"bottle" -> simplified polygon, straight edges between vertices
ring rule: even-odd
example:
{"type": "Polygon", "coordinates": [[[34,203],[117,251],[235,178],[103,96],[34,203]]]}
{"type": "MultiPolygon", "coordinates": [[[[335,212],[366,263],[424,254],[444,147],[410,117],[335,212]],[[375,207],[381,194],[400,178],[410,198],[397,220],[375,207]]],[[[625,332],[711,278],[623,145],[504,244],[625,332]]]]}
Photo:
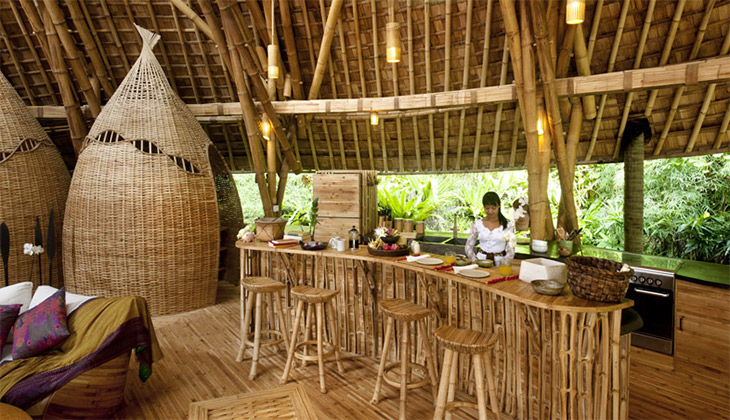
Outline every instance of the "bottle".
{"type": "Polygon", "coordinates": [[[351,230],[349,232],[349,240],[350,250],[354,250],[359,248],[359,233],[355,226],[353,226],[351,230]]]}
{"type": "Polygon", "coordinates": [[[421,254],[420,253],[420,246],[419,242],[415,241],[412,241],[411,244],[411,250],[413,255],[421,254]]]}

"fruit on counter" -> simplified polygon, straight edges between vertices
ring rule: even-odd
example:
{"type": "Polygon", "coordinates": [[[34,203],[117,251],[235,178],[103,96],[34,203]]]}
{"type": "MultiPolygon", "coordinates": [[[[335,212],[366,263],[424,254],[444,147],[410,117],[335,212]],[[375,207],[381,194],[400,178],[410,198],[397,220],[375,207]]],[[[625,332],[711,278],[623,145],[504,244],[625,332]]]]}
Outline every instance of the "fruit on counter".
{"type": "Polygon", "coordinates": [[[395,244],[388,244],[383,242],[381,238],[378,238],[378,239],[369,243],[368,246],[375,249],[382,250],[391,250],[393,251],[402,249],[401,245],[395,244]]]}

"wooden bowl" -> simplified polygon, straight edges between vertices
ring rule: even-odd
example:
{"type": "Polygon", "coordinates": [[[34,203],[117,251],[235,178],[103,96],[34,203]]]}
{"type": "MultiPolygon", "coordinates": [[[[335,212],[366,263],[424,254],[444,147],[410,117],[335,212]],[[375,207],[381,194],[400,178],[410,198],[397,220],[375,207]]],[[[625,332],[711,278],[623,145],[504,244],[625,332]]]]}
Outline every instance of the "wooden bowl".
{"type": "Polygon", "coordinates": [[[565,284],[552,280],[535,280],[531,282],[533,288],[537,293],[545,295],[551,295],[553,296],[561,294],[564,288],[565,288],[565,284]]]}
{"type": "Polygon", "coordinates": [[[394,235],[392,236],[385,236],[381,237],[382,241],[387,244],[391,244],[390,245],[394,244],[398,241],[399,237],[399,235],[394,235]]]}
{"type": "Polygon", "coordinates": [[[300,241],[299,243],[300,247],[304,250],[316,251],[325,249],[328,245],[328,242],[316,241],[307,241],[309,242],[300,241]]]}

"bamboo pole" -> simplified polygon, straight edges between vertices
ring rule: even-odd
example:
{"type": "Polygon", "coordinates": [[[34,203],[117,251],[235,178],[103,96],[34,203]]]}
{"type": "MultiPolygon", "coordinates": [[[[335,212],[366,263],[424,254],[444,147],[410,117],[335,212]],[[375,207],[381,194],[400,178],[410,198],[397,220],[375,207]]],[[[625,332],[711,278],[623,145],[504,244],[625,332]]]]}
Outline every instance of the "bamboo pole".
{"type": "Polygon", "coordinates": [[[252,154],[244,127],[243,126],[243,122],[239,119],[236,123],[242,143],[243,143],[247,158],[247,160],[250,170],[255,171],[254,165],[252,159],[252,154]]]}
{"type": "MultiPolygon", "coordinates": [[[[359,20],[357,0],[352,0],[352,9],[355,33],[358,64],[358,71],[361,89],[361,97],[367,97],[367,87],[365,81],[363,60],[362,57],[362,46],[361,42],[359,20]]],[[[374,163],[372,145],[372,136],[370,126],[368,123],[366,126],[367,141],[370,165],[370,169],[374,171],[374,163]]],[[[353,131],[357,134],[357,124],[353,121],[353,131]]],[[[358,144],[357,149],[358,157],[360,152],[358,144]]]]}
{"type": "MultiPolygon", "coordinates": [[[[431,20],[430,11],[430,0],[425,0],[424,5],[425,35],[425,62],[426,84],[426,93],[432,93],[431,56],[431,34],[430,36],[431,29],[430,18],[431,20]]],[[[435,144],[434,131],[433,114],[428,116],[429,124],[430,154],[431,158],[431,166],[432,170],[436,170],[435,144]]]]}
{"type": "Polygon", "coordinates": [[[715,140],[712,146],[713,150],[719,150],[723,142],[723,139],[729,137],[727,133],[728,133],[728,127],[730,124],[730,107],[728,107],[726,111],[715,138],[715,140]]]}
{"type": "MultiPolygon", "coordinates": [[[[159,44],[159,50],[162,56],[164,64],[167,70],[167,75],[173,90],[177,91],[178,90],[175,78],[175,73],[172,68],[164,41],[159,44]]],[[[148,12],[152,23],[154,32],[159,34],[163,33],[161,32],[151,0],[146,2],[148,12]]],[[[129,8],[129,0],[124,1],[126,7],[129,8]]],[[[131,12],[129,16],[132,23],[134,22],[131,12]]]]}
{"type": "MultiPolygon", "coordinates": [[[[566,76],[568,72],[571,56],[573,55],[574,43],[574,38],[576,38],[576,28],[582,26],[579,24],[577,25],[567,25],[566,31],[563,35],[559,54],[556,60],[552,58],[555,62],[555,74],[556,78],[561,78],[566,76]]],[[[570,111],[570,101],[566,98],[560,98],[560,107],[562,115],[569,115],[570,111]]],[[[577,54],[576,56],[576,66],[578,65],[577,54]]],[[[551,42],[550,37],[547,42],[551,42]]]]}
{"type": "MultiPolygon", "coordinates": [[[[382,97],[382,85],[379,61],[378,44],[378,29],[377,22],[376,1],[374,0],[370,0],[371,12],[371,19],[373,42],[373,53],[375,65],[377,96],[382,97]]],[[[384,128],[385,122],[381,120],[379,125],[379,129],[381,144],[381,149],[383,164],[383,171],[388,171],[389,169],[387,154],[387,150],[385,142],[385,132],[384,128]]]]}
{"type": "Polygon", "coordinates": [[[102,5],[103,16],[107,22],[107,24],[110,29],[115,46],[119,52],[119,54],[122,60],[126,73],[128,73],[130,69],[130,66],[116,27],[112,19],[111,14],[108,7],[107,0],[100,0],[101,7],[102,5]]]}
{"type": "MultiPolygon", "coordinates": [[[[202,39],[200,35],[200,31],[198,25],[193,25],[195,36],[196,41],[201,52],[202,59],[209,85],[211,86],[211,90],[213,97],[216,102],[218,101],[217,87],[214,81],[208,58],[202,39]]],[[[202,18],[199,18],[202,23],[206,25],[202,18]]],[[[208,38],[212,40],[212,37],[208,38]]],[[[224,68],[224,73],[226,70],[224,68]]]]}
{"type": "Polygon", "coordinates": [[[29,101],[32,105],[36,105],[36,101],[32,91],[31,90],[24,70],[21,65],[15,52],[15,48],[11,44],[9,38],[5,29],[4,25],[0,20],[0,37],[4,40],[5,44],[14,66],[15,67],[24,89],[26,92],[29,101]]]}
{"type": "MultiPolygon", "coordinates": [[[[410,94],[413,95],[416,93],[415,84],[414,64],[413,45],[412,0],[407,0],[407,34],[408,56],[408,63],[409,85],[410,94]]],[[[417,119],[414,115],[411,120],[414,139],[416,159],[416,168],[418,172],[422,171],[421,153],[420,146],[420,142],[417,119]]]]}
{"type": "Polygon", "coordinates": [[[83,43],[88,54],[97,79],[109,97],[114,93],[115,88],[108,75],[105,66],[90,30],[86,23],[83,13],[79,4],[78,0],[67,0],[66,4],[77,31],[83,43]]]}
{"type": "Polygon", "coordinates": [[[321,43],[316,66],[309,92],[308,99],[315,99],[318,97],[323,77],[324,77],[325,66],[329,57],[331,44],[333,39],[335,27],[339,16],[343,0],[333,0],[327,18],[321,43]]]}
{"type": "MultiPolygon", "coordinates": [[[[630,2],[629,0],[623,0],[621,11],[619,17],[617,29],[612,46],[611,53],[609,59],[607,73],[612,72],[624,29],[624,25],[630,2]]],[[[600,127],[603,113],[607,99],[607,94],[603,94],[601,97],[596,117],[594,121],[592,134],[588,149],[585,156],[584,160],[589,161],[593,152],[600,127]]],[[[589,61],[592,53],[591,50],[589,50],[589,61]]]]}
{"type": "MultiPolygon", "coordinates": [[[[491,150],[490,165],[490,169],[494,169],[496,165],[497,151],[501,128],[502,116],[504,104],[501,103],[497,105],[497,109],[495,115],[495,123],[491,150]]],[[[506,83],[507,67],[509,60],[509,50],[506,36],[503,51],[502,64],[500,74],[500,85],[504,85],[506,83]]],[[[482,127],[479,124],[478,129],[482,127]]]]}
{"type": "MultiPolygon", "coordinates": [[[[677,4],[676,4],[671,24],[667,34],[659,64],[660,67],[666,64],[669,58],[679,25],[686,2],[686,0],[678,0],[677,4]]],[[[658,90],[652,90],[649,95],[645,110],[645,116],[649,117],[651,116],[655,101],[658,94],[658,90]]]]}
{"type": "Polygon", "coordinates": [[[335,169],[333,150],[332,148],[331,139],[326,121],[322,121],[322,126],[327,145],[328,153],[329,157],[330,169],[335,169]]]}
{"type": "MultiPolygon", "coordinates": [[[[665,120],[663,129],[652,154],[656,157],[660,153],[670,130],[680,102],[684,92],[686,89],[686,85],[681,85],[675,92],[674,98],[670,109],[665,120]]],[[[710,16],[716,2],[716,0],[709,0],[709,3],[706,5],[703,17],[696,34],[693,46],[688,61],[693,61],[696,57],[704,37],[707,26],[709,22],[710,16]]]]}
{"type": "Polygon", "coordinates": [[[309,20],[309,15],[307,9],[307,0],[299,0],[300,7],[302,11],[303,18],[305,26],[305,30],[307,41],[310,63],[311,71],[314,72],[315,70],[315,62],[314,49],[311,31],[309,20]]]}
{"type": "Polygon", "coordinates": [[[279,6],[281,17],[281,22],[287,54],[292,83],[293,95],[295,99],[304,99],[303,83],[301,78],[301,74],[294,33],[291,18],[289,0],[279,0],[279,6]]]}
{"type": "Polygon", "coordinates": [[[594,9],[593,19],[590,33],[587,48],[587,59],[590,64],[592,57],[597,37],[598,28],[600,24],[604,0],[598,0],[594,9]]]}
{"type": "MultiPolygon", "coordinates": [[[[199,28],[203,32],[211,39],[215,39],[212,31],[208,24],[199,16],[192,9],[189,5],[182,0],[170,0],[171,5],[175,7],[193,22],[195,26],[199,28]]],[[[78,0],[71,0],[76,1],[78,0]]]]}
{"type": "MultiPolygon", "coordinates": [[[[72,82],[68,74],[63,57],[61,44],[53,25],[52,20],[47,10],[42,10],[42,20],[48,42],[49,54],[48,58],[56,78],[61,94],[62,101],[65,109],[69,126],[69,133],[72,143],[77,156],[81,151],[83,146],[83,141],[88,132],[88,130],[78,102],[74,93],[72,82]]],[[[32,7],[32,3],[28,6],[32,7]]]]}
{"type": "MultiPolygon", "coordinates": [[[[548,39],[550,42],[551,57],[553,58],[553,66],[557,66],[558,52],[557,50],[558,46],[558,27],[559,29],[558,20],[559,16],[558,9],[561,5],[559,0],[547,0],[547,10],[546,14],[548,25],[548,39]]],[[[568,31],[571,31],[570,27],[568,27],[568,31]]],[[[557,75],[561,73],[556,71],[557,75]]]]}
{"type": "MultiPolygon", "coordinates": [[[[184,37],[177,13],[177,9],[171,2],[170,6],[176,31],[181,44],[181,47],[184,61],[190,82],[196,102],[200,103],[201,102],[196,80],[195,79],[194,74],[187,51],[187,43],[184,37]]],[[[200,52],[205,55],[204,51],[200,52]]]]}
{"type": "MultiPolygon", "coordinates": [[[[480,72],[480,87],[485,87],[487,82],[488,70],[489,53],[491,38],[491,28],[493,4],[493,0],[488,0],[486,8],[484,40],[482,56],[482,64],[480,72]]],[[[472,168],[476,170],[479,166],[479,159],[484,107],[479,105],[477,115],[477,119],[474,150],[472,168]]],[[[506,68],[508,60],[508,44],[506,36],[503,49],[502,69],[500,73],[500,84],[502,84],[502,78],[501,76],[504,72],[506,81],[506,68]]],[[[495,125],[495,137],[498,138],[499,132],[497,125],[502,119],[497,115],[495,125]]],[[[493,140],[492,148],[494,157],[496,148],[493,140]]],[[[501,113],[501,108],[498,104],[498,114],[501,113]]]]}
{"type": "Polygon", "coordinates": [[[316,171],[320,170],[319,164],[318,162],[317,151],[315,147],[313,136],[311,128],[311,124],[308,120],[306,123],[306,129],[310,145],[310,147],[312,154],[314,166],[316,171]]]}
{"type": "MultiPolygon", "coordinates": [[[[450,87],[451,52],[451,27],[452,13],[451,0],[446,0],[445,7],[445,35],[444,80],[444,92],[449,91],[450,87]]],[[[448,168],[449,131],[449,113],[447,110],[444,114],[444,127],[442,147],[443,149],[442,170],[447,170],[448,168]]]]}
{"type": "Polygon", "coordinates": [[[561,195],[565,197],[564,203],[569,223],[565,226],[566,232],[578,228],[574,196],[573,195],[573,180],[570,176],[571,172],[568,161],[558,98],[555,88],[555,77],[551,63],[549,47],[547,40],[547,25],[545,18],[542,2],[530,2],[530,7],[532,11],[532,20],[535,30],[540,71],[542,76],[548,119],[552,124],[552,135],[555,148],[555,159],[557,164],[561,189],[561,195]]]}
{"type": "MultiPolygon", "coordinates": [[[[467,0],[467,7],[466,30],[466,36],[464,48],[464,59],[462,79],[462,90],[468,89],[468,79],[470,67],[471,47],[471,34],[473,5],[473,0],[467,0]]],[[[459,170],[461,166],[461,160],[463,144],[463,139],[465,120],[465,114],[466,110],[465,109],[461,111],[459,121],[459,131],[457,147],[456,169],[459,170]]]]}
{"type": "MultiPolygon", "coordinates": [[[[398,116],[395,121],[396,125],[396,133],[398,152],[398,162],[400,171],[405,171],[404,158],[404,145],[402,137],[402,125],[401,120],[398,116]]],[[[397,97],[399,93],[398,76],[397,63],[391,63],[393,91],[393,95],[397,97]]],[[[389,0],[389,18],[390,22],[395,22],[395,11],[393,3],[393,0],[389,0]]],[[[398,34],[399,38],[400,34],[398,34]]]]}
{"type": "Polygon", "coordinates": [[[93,42],[93,46],[99,54],[104,66],[104,69],[109,78],[111,84],[116,87],[117,83],[114,77],[112,68],[110,64],[107,56],[101,44],[98,33],[94,25],[94,21],[92,20],[85,2],[81,2],[80,5],[83,16],[84,23],[88,26],[93,42]]]}
{"type": "Polygon", "coordinates": [[[519,108],[519,104],[516,104],[513,121],[513,127],[511,145],[512,143],[510,155],[509,167],[515,167],[516,154],[517,148],[517,141],[519,133],[520,121],[521,113],[519,108]]]}
{"type": "MultiPolygon", "coordinates": [[[[634,70],[640,68],[646,42],[653,17],[653,13],[656,5],[656,0],[650,0],[647,9],[647,11],[641,33],[638,46],[633,65],[634,70]]],[[[614,160],[618,158],[621,141],[631,109],[632,101],[633,103],[634,92],[629,92],[626,98],[622,115],[620,122],[614,150],[612,155],[614,160]]]]}
{"type": "MultiPolygon", "coordinates": [[[[589,60],[583,32],[581,25],[570,25],[576,27],[576,31],[574,39],[575,61],[579,76],[590,76],[591,74],[590,64],[589,60]]],[[[582,103],[583,103],[582,108],[584,113],[585,119],[590,120],[594,119],[596,116],[596,110],[595,97],[592,95],[585,95],[581,97],[582,103]]]]}
{"type": "Polygon", "coordinates": [[[235,171],[237,170],[235,165],[230,136],[226,124],[221,124],[221,128],[225,141],[228,154],[230,170],[235,171]]]}

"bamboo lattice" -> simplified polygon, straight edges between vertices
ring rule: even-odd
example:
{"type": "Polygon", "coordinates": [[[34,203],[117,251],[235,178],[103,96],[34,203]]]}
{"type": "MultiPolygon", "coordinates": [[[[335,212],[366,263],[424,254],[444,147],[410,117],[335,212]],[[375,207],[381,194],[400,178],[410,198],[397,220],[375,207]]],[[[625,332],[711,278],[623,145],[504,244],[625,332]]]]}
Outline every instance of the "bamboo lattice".
{"type": "Polygon", "coordinates": [[[144,44],[139,58],[98,117],[85,140],[72,180],[64,230],[64,244],[69,251],[64,257],[68,290],[80,294],[107,296],[140,295],[147,299],[151,312],[156,315],[186,311],[214,303],[219,255],[219,225],[215,186],[208,154],[211,143],[200,125],[171,88],[152,50],[159,36],[138,27],[144,44]]]}

